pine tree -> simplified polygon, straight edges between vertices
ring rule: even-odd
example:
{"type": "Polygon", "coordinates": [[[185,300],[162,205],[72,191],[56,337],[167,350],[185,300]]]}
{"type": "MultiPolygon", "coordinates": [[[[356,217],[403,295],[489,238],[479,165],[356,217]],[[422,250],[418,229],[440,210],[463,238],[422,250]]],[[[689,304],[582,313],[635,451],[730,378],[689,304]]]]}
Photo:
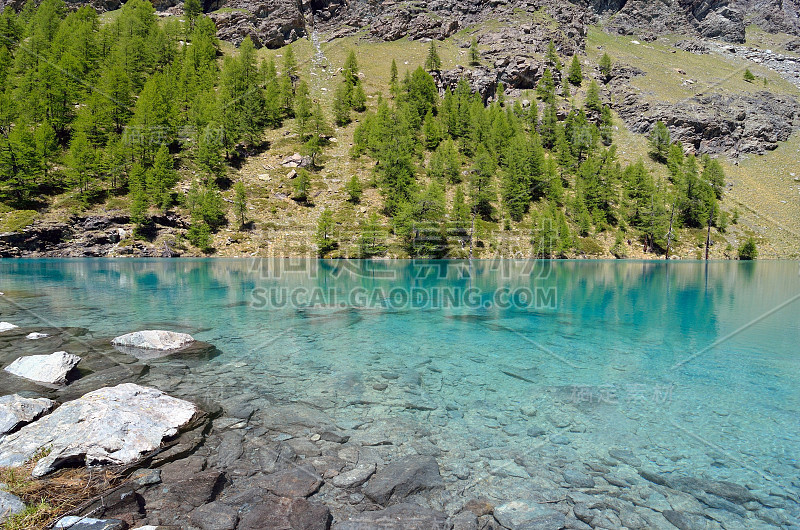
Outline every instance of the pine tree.
{"type": "Polygon", "coordinates": [[[481,143],[479,144],[476,153],[472,170],[471,186],[472,212],[486,220],[490,220],[493,216],[494,210],[492,203],[495,199],[496,195],[492,181],[496,168],[494,159],[481,143]]]}
{"type": "Polygon", "coordinates": [[[562,67],[562,64],[558,56],[554,42],[550,40],[546,54],[545,58],[550,67],[556,71],[560,71],[562,67]]]}
{"type": "Polygon", "coordinates": [[[390,70],[390,85],[395,85],[398,81],[398,70],[396,62],[396,60],[392,58],[392,62],[390,70]]]}
{"type": "Polygon", "coordinates": [[[233,204],[234,210],[239,219],[240,230],[246,223],[247,205],[247,199],[246,190],[243,182],[239,181],[234,186],[234,200],[233,204]]]}
{"type": "Polygon", "coordinates": [[[303,168],[301,168],[294,180],[293,186],[295,192],[294,196],[295,200],[302,202],[307,202],[311,187],[311,181],[309,172],[303,168]]]}
{"type": "Polygon", "coordinates": [[[305,139],[309,136],[309,123],[313,113],[313,104],[310,98],[310,93],[309,88],[305,81],[301,81],[298,85],[294,99],[294,113],[299,135],[305,139]]]}
{"type": "Polygon", "coordinates": [[[348,201],[352,203],[359,203],[363,192],[363,187],[357,175],[354,174],[345,186],[345,190],[348,196],[348,201]]]}
{"type": "Polygon", "coordinates": [[[366,109],[366,95],[364,91],[362,83],[359,82],[352,90],[351,99],[351,108],[357,112],[364,112],[366,109]]]}
{"type": "Polygon", "coordinates": [[[536,88],[537,94],[545,103],[550,103],[555,101],[555,84],[551,70],[547,67],[536,88]]]}
{"type": "Polygon", "coordinates": [[[580,60],[578,58],[577,54],[573,55],[571,64],[568,75],[568,82],[576,86],[580,86],[583,80],[583,76],[582,71],[580,60]]]}
{"type": "Polygon", "coordinates": [[[222,155],[223,145],[219,126],[214,122],[207,125],[202,132],[198,134],[196,142],[197,146],[194,152],[194,157],[195,161],[207,177],[220,178],[224,173],[224,159],[222,155]]]}
{"type": "Polygon", "coordinates": [[[549,149],[551,149],[556,146],[558,136],[557,132],[558,126],[557,108],[554,100],[546,105],[540,128],[540,134],[543,146],[549,149]]]}
{"type": "Polygon", "coordinates": [[[147,192],[152,202],[166,211],[171,202],[170,191],[177,182],[178,178],[177,172],[174,169],[174,163],[166,144],[162,144],[156,153],[153,165],[147,172],[146,181],[147,192]]]}
{"type": "Polygon", "coordinates": [[[195,22],[198,16],[202,14],[202,6],[200,0],[184,0],[184,5],[183,7],[185,16],[189,31],[190,31],[194,28],[195,22]]]}
{"type": "Polygon", "coordinates": [[[131,200],[131,221],[139,227],[143,226],[147,220],[147,211],[149,204],[146,188],[146,173],[144,168],[140,164],[136,163],[132,166],[129,176],[129,192],[131,200]]]}
{"type": "Polygon", "coordinates": [[[342,73],[345,84],[346,82],[350,87],[354,87],[360,83],[358,64],[355,53],[352,49],[348,55],[343,67],[342,73]]]}
{"type": "Polygon", "coordinates": [[[430,47],[426,58],[425,65],[425,69],[429,72],[437,72],[441,70],[441,60],[438,53],[435,41],[431,41],[430,47]]]}
{"type": "Polygon", "coordinates": [[[501,107],[505,105],[505,83],[499,82],[496,88],[495,95],[496,100],[501,107]]]}
{"type": "Polygon", "coordinates": [[[457,234],[462,235],[466,233],[469,223],[469,209],[466,203],[462,187],[460,185],[455,188],[453,204],[450,215],[451,222],[457,234]]]}
{"type": "Polygon", "coordinates": [[[702,175],[703,179],[710,184],[718,200],[722,199],[725,186],[725,178],[724,171],[721,164],[715,159],[711,159],[706,162],[702,175]]]}
{"type": "Polygon", "coordinates": [[[432,111],[429,111],[425,116],[423,124],[423,135],[425,148],[432,151],[439,145],[441,139],[441,134],[438,122],[434,117],[432,111]]]}
{"type": "Polygon", "coordinates": [[[599,61],[599,69],[603,77],[606,83],[610,78],[613,65],[610,57],[605,52],[599,61]]]}
{"type": "Polygon", "coordinates": [[[341,127],[346,125],[351,122],[350,109],[351,111],[351,93],[352,88],[344,81],[337,89],[334,96],[333,109],[334,120],[336,124],[341,127]]]}
{"type": "Polygon", "coordinates": [[[335,224],[332,213],[329,209],[325,208],[318,219],[315,237],[315,242],[318,248],[318,254],[321,257],[327,254],[338,246],[334,233],[335,228],[335,224]]]}
{"type": "Polygon", "coordinates": [[[469,51],[470,63],[471,66],[476,66],[480,65],[481,56],[480,51],[478,47],[477,39],[473,37],[469,51]]]}
{"type": "Polygon", "coordinates": [[[362,225],[358,242],[359,252],[359,257],[365,259],[383,255],[386,251],[386,233],[376,212],[372,212],[366,222],[362,225]]]}
{"type": "Polygon", "coordinates": [[[286,47],[283,57],[283,75],[289,78],[296,76],[297,72],[297,63],[293,49],[291,45],[286,47]]]}
{"type": "Polygon", "coordinates": [[[743,75],[744,80],[747,82],[753,82],[756,78],[754,74],[748,69],[746,69],[743,75]]]}
{"type": "Polygon", "coordinates": [[[587,91],[586,99],[584,105],[586,109],[592,111],[596,113],[602,113],[603,106],[600,97],[599,92],[599,88],[596,82],[592,80],[589,87],[587,91]]]}
{"type": "Polygon", "coordinates": [[[680,142],[674,142],[669,147],[666,163],[670,175],[670,179],[676,186],[680,186],[683,181],[683,173],[684,155],[683,148],[680,142]]]}
{"type": "Polygon", "coordinates": [[[668,152],[670,148],[671,140],[669,131],[665,124],[661,121],[657,121],[650,135],[651,153],[655,159],[661,162],[666,162],[668,152]]]}

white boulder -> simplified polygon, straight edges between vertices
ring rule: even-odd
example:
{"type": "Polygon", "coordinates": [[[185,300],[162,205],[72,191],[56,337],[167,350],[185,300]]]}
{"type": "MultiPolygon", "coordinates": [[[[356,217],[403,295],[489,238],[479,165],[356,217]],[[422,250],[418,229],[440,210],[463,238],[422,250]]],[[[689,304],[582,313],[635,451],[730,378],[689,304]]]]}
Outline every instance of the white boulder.
{"type": "Polygon", "coordinates": [[[20,426],[35,420],[53,408],[55,404],[52,400],[45,398],[26,398],[16,394],[0,397],[0,436],[4,435],[20,426]]]}
{"type": "Polygon", "coordinates": [[[63,351],[59,351],[48,355],[37,355],[21,357],[17,359],[7,367],[4,370],[15,375],[41,383],[52,384],[65,384],[68,373],[82,360],[79,356],[73,355],[63,351]]]}
{"type": "Polygon", "coordinates": [[[45,333],[33,332],[28,334],[25,338],[29,340],[35,340],[48,337],[49,335],[45,333]]]}
{"type": "Polygon", "coordinates": [[[112,339],[112,345],[128,348],[145,349],[161,351],[171,351],[180,349],[196,341],[190,334],[159,330],[146,330],[126,334],[112,339]]]}
{"type": "Polygon", "coordinates": [[[15,329],[19,327],[15,325],[8,322],[0,322],[0,333],[15,329]]]}
{"type": "Polygon", "coordinates": [[[33,477],[42,477],[65,463],[83,460],[86,465],[105,464],[126,464],[136,461],[145,454],[158,448],[164,439],[176,435],[182,427],[188,424],[199,410],[194,404],[169,396],[158,390],[128,383],[102,388],[62,405],[50,414],[0,440],[0,466],[20,466],[42,449],[48,447],[49,453],[39,460],[32,473],[33,477]]]}

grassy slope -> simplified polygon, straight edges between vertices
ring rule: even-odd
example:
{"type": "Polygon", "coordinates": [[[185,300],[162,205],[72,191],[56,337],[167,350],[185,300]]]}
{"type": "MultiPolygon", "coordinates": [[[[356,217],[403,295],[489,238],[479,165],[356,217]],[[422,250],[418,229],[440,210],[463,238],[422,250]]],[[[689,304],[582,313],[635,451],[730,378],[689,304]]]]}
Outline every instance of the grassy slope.
{"type": "MultiPolygon", "coordinates": [[[[800,98],[800,91],[771,70],[751,62],[712,55],[697,55],[676,49],[671,45],[683,37],[668,36],[651,43],[632,44],[633,37],[614,36],[593,28],[587,42],[587,56],[594,62],[606,51],[616,61],[636,66],[646,72],[646,76],[634,78],[632,85],[651,101],[679,101],[699,93],[727,95],[765,90],[763,83],[748,83],[743,80],[743,70],[748,67],[757,77],[768,79],[767,90],[800,98]],[[683,86],[685,79],[695,80],[696,84],[683,86]]],[[[790,140],[764,156],[750,156],[737,164],[721,158],[729,181],[733,184],[721,207],[730,212],[737,208],[741,214],[739,226],[731,226],[726,237],[735,248],[745,235],[756,235],[762,256],[792,258],[800,257],[800,183],[793,180],[795,176],[800,176],[800,133],[795,133],[790,140]]],[[[630,160],[647,155],[644,138],[626,131],[617,134],[621,158],[630,160]]],[[[748,46],[785,52],[781,45],[786,36],[768,34],[752,26],[748,30],[748,46]]]]}
{"type": "MultiPolygon", "coordinates": [[[[313,207],[301,205],[290,199],[292,182],[286,176],[290,170],[281,166],[281,159],[300,150],[291,120],[281,129],[265,133],[271,149],[248,159],[240,170],[230,172],[233,181],[242,180],[247,186],[253,230],[241,234],[233,224],[215,235],[215,244],[221,256],[271,254],[313,255],[313,232],[323,208],[333,209],[337,221],[342,255],[354,255],[358,225],[373,211],[380,211],[381,199],[375,188],[366,189],[360,205],[347,202],[343,186],[353,174],[358,174],[364,184],[371,180],[371,162],[365,157],[353,161],[348,154],[359,115],[354,115],[354,123],[335,130],[335,141],[325,150],[322,170],[313,176],[313,207]]],[[[722,205],[725,210],[739,209],[741,221],[724,236],[735,247],[744,235],[755,234],[760,238],[763,257],[797,257],[800,226],[798,207],[800,185],[787,176],[798,157],[799,134],[777,150],[763,157],[753,157],[736,166],[724,160],[726,172],[735,186],[722,205]]],[[[675,49],[670,45],[680,37],[665,37],[654,43],[631,44],[631,37],[612,36],[592,28],[588,38],[584,68],[593,68],[601,53],[608,52],[615,61],[635,65],[648,74],[633,81],[633,85],[652,100],[677,101],[702,91],[724,93],[762,90],[764,86],[745,83],[740,76],[745,65],[711,55],[699,56],[675,49]],[[684,86],[683,79],[694,79],[697,84],[684,86]]],[[[321,35],[324,60],[315,62],[312,42],[305,39],[292,44],[303,78],[309,81],[313,96],[329,110],[336,85],[341,81],[337,71],[352,48],[357,54],[370,108],[376,106],[379,95],[388,93],[389,68],[394,58],[401,74],[423,64],[428,44],[403,39],[389,43],[370,42],[365,33],[327,43],[321,35]]],[[[505,255],[528,255],[530,224],[526,220],[507,231],[487,222],[478,227],[479,238],[485,243],[484,256],[500,251],[505,255]]],[[[626,163],[647,158],[646,138],[629,132],[617,118],[618,130],[615,134],[620,161],[626,163]]],[[[468,28],[438,46],[444,69],[466,62],[467,50],[458,45],[469,40],[475,28],[468,28]]],[[[704,234],[686,232],[679,243],[678,254],[687,258],[697,257],[704,234]]],[[[750,63],[753,73],[769,78],[769,89],[797,95],[798,90],[772,72],[750,63]]],[[[748,32],[749,45],[782,49],[766,33],[748,32]]],[[[72,203],[69,197],[59,197],[47,218],[62,218],[72,203]]],[[[126,209],[127,199],[117,198],[92,210],[126,209]]],[[[259,50],[259,58],[273,57],[280,68],[284,50],[259,50]]],[[[184,160],[182,189],[187,189],[193,174],[190,162],[184,160]]],[[[613,243],[613,234],[603,233],[592,237],[607,250],[613,243]]],[[[731,255],[720,235],[713,256],[731,255]]],[[[635,243],[627,249],[631,257],[642,256],[635,243]]],[[[235,48],[223,42],[223,53],[236,54],[235,48]]],[[[667,177],[663,167],[652,168],[661,179],[667,177]]],[[[572,93],[578,103],[582,100],[583,90],[572,93]]],[[[398,247],[390,246],[390,255],[400,255],[398,247]]],[[[597,257],[612,257],[606,250],[597,257]]],[[[232,192],[228,191],[225,198],[232,199],[232,192]]],[[[534,98],[525,92],[521,97],[534,98]]]]}

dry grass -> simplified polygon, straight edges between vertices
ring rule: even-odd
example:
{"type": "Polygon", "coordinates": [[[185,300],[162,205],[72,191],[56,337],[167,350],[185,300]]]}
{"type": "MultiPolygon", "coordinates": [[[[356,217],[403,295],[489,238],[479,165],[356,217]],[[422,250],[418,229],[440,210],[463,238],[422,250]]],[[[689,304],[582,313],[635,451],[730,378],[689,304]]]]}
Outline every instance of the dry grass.
{"type": "Polygon", "coordinates": [[[798,89],[775,72],[748,60],[721,56],[716,54],[698,55],[675,48],[672,44],[686,37],[675,35],[661,37],[653,42],[632,43],[637,37],[610,35],[596,27],[589,30],[586,49],[588,57],[595,65],[603,53],[608,53],[615,62],[632,65],[645,71],[646,75],[631,79],[631,85],[640,91],[645,98],[651,101],[676,102],[702,94],[721,94],[725,95],[760,92],[766,88],[760,83],[749,83],[743,80],[744,68],[749,68],[755,76],[769,80],[767,89],[775,93],[798,95],[798,89]]]}
{"type": "Polygon", "coordinates": [[[107,469],[78,468],[61,470],[46,478],[36,479],[30,475],[39,459],[43,458],[49,451],[41,451],[24,465],[16,468],[0,467],[0,481],[8,492],[20,498],[26,505],[26,509],[12,517],[1,527],[6,530],[43,530],[65,514],[92,498],[116,485],[121,478],[112,471],[107,469]]]}

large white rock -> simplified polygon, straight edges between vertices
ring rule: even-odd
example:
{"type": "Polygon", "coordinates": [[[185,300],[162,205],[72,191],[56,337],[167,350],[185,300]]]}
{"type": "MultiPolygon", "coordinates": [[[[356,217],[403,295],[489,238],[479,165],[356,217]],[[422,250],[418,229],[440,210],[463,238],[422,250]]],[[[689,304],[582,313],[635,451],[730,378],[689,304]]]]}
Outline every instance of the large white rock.
{"type": "Polygon", "coordinates": [[[0,333],[15,329],[19,327],[15,325],[8,322],[0,322],[0,333]]]}
{"type": "Polygon", "coordinates": [[[120,336],[112,340],[112,345],[130,348],[145,349],[163,351],[170,351],[182,348],[196,341],[192,336],[187,334],[160,330],[146,330],[131,333],[120,336]]]}
{"type": "Polygon", "coordinates": [[[35,420],[53,408],[55,404],[52,400],[45,398],[26,398],[15,394],[0,397],[0,437],[20,426],[35,420]]]}
{"type": "Polygon", "coordinates": [[[36,332],[32,332],[27,335],[26,336],[25,338],[29,340],[37,340],[39,339],[48,337],[49,335],[45,333],[36,332]]]}
{"type": "Polygon", "coordinates": [[[6,368],[5,371],[37,382],[51,384],[65,384],[68,373],[82,360],[79,356],[73,355],[64,351],[60,351],[47,355],[37,355],[21,357],[17,359],[6,368]]]}
{"type": "Polygon", "coordinates": [[[91,392],[76,400],[63,404],[52,413],[0,440],[0,466],[20,466],[45,447],[51,451],[38,462],[31,475],[41,477],[55,470],[64,463],[82,461],[87,465],[100,464],[124,464],[134,462],[147,453],[158,448],[164,439],[176,435],[180,428],[188,424],[198,411],[195,404],[169,396],[158,390],[144,387],[131,383],[126,383],[91,392]]]}

